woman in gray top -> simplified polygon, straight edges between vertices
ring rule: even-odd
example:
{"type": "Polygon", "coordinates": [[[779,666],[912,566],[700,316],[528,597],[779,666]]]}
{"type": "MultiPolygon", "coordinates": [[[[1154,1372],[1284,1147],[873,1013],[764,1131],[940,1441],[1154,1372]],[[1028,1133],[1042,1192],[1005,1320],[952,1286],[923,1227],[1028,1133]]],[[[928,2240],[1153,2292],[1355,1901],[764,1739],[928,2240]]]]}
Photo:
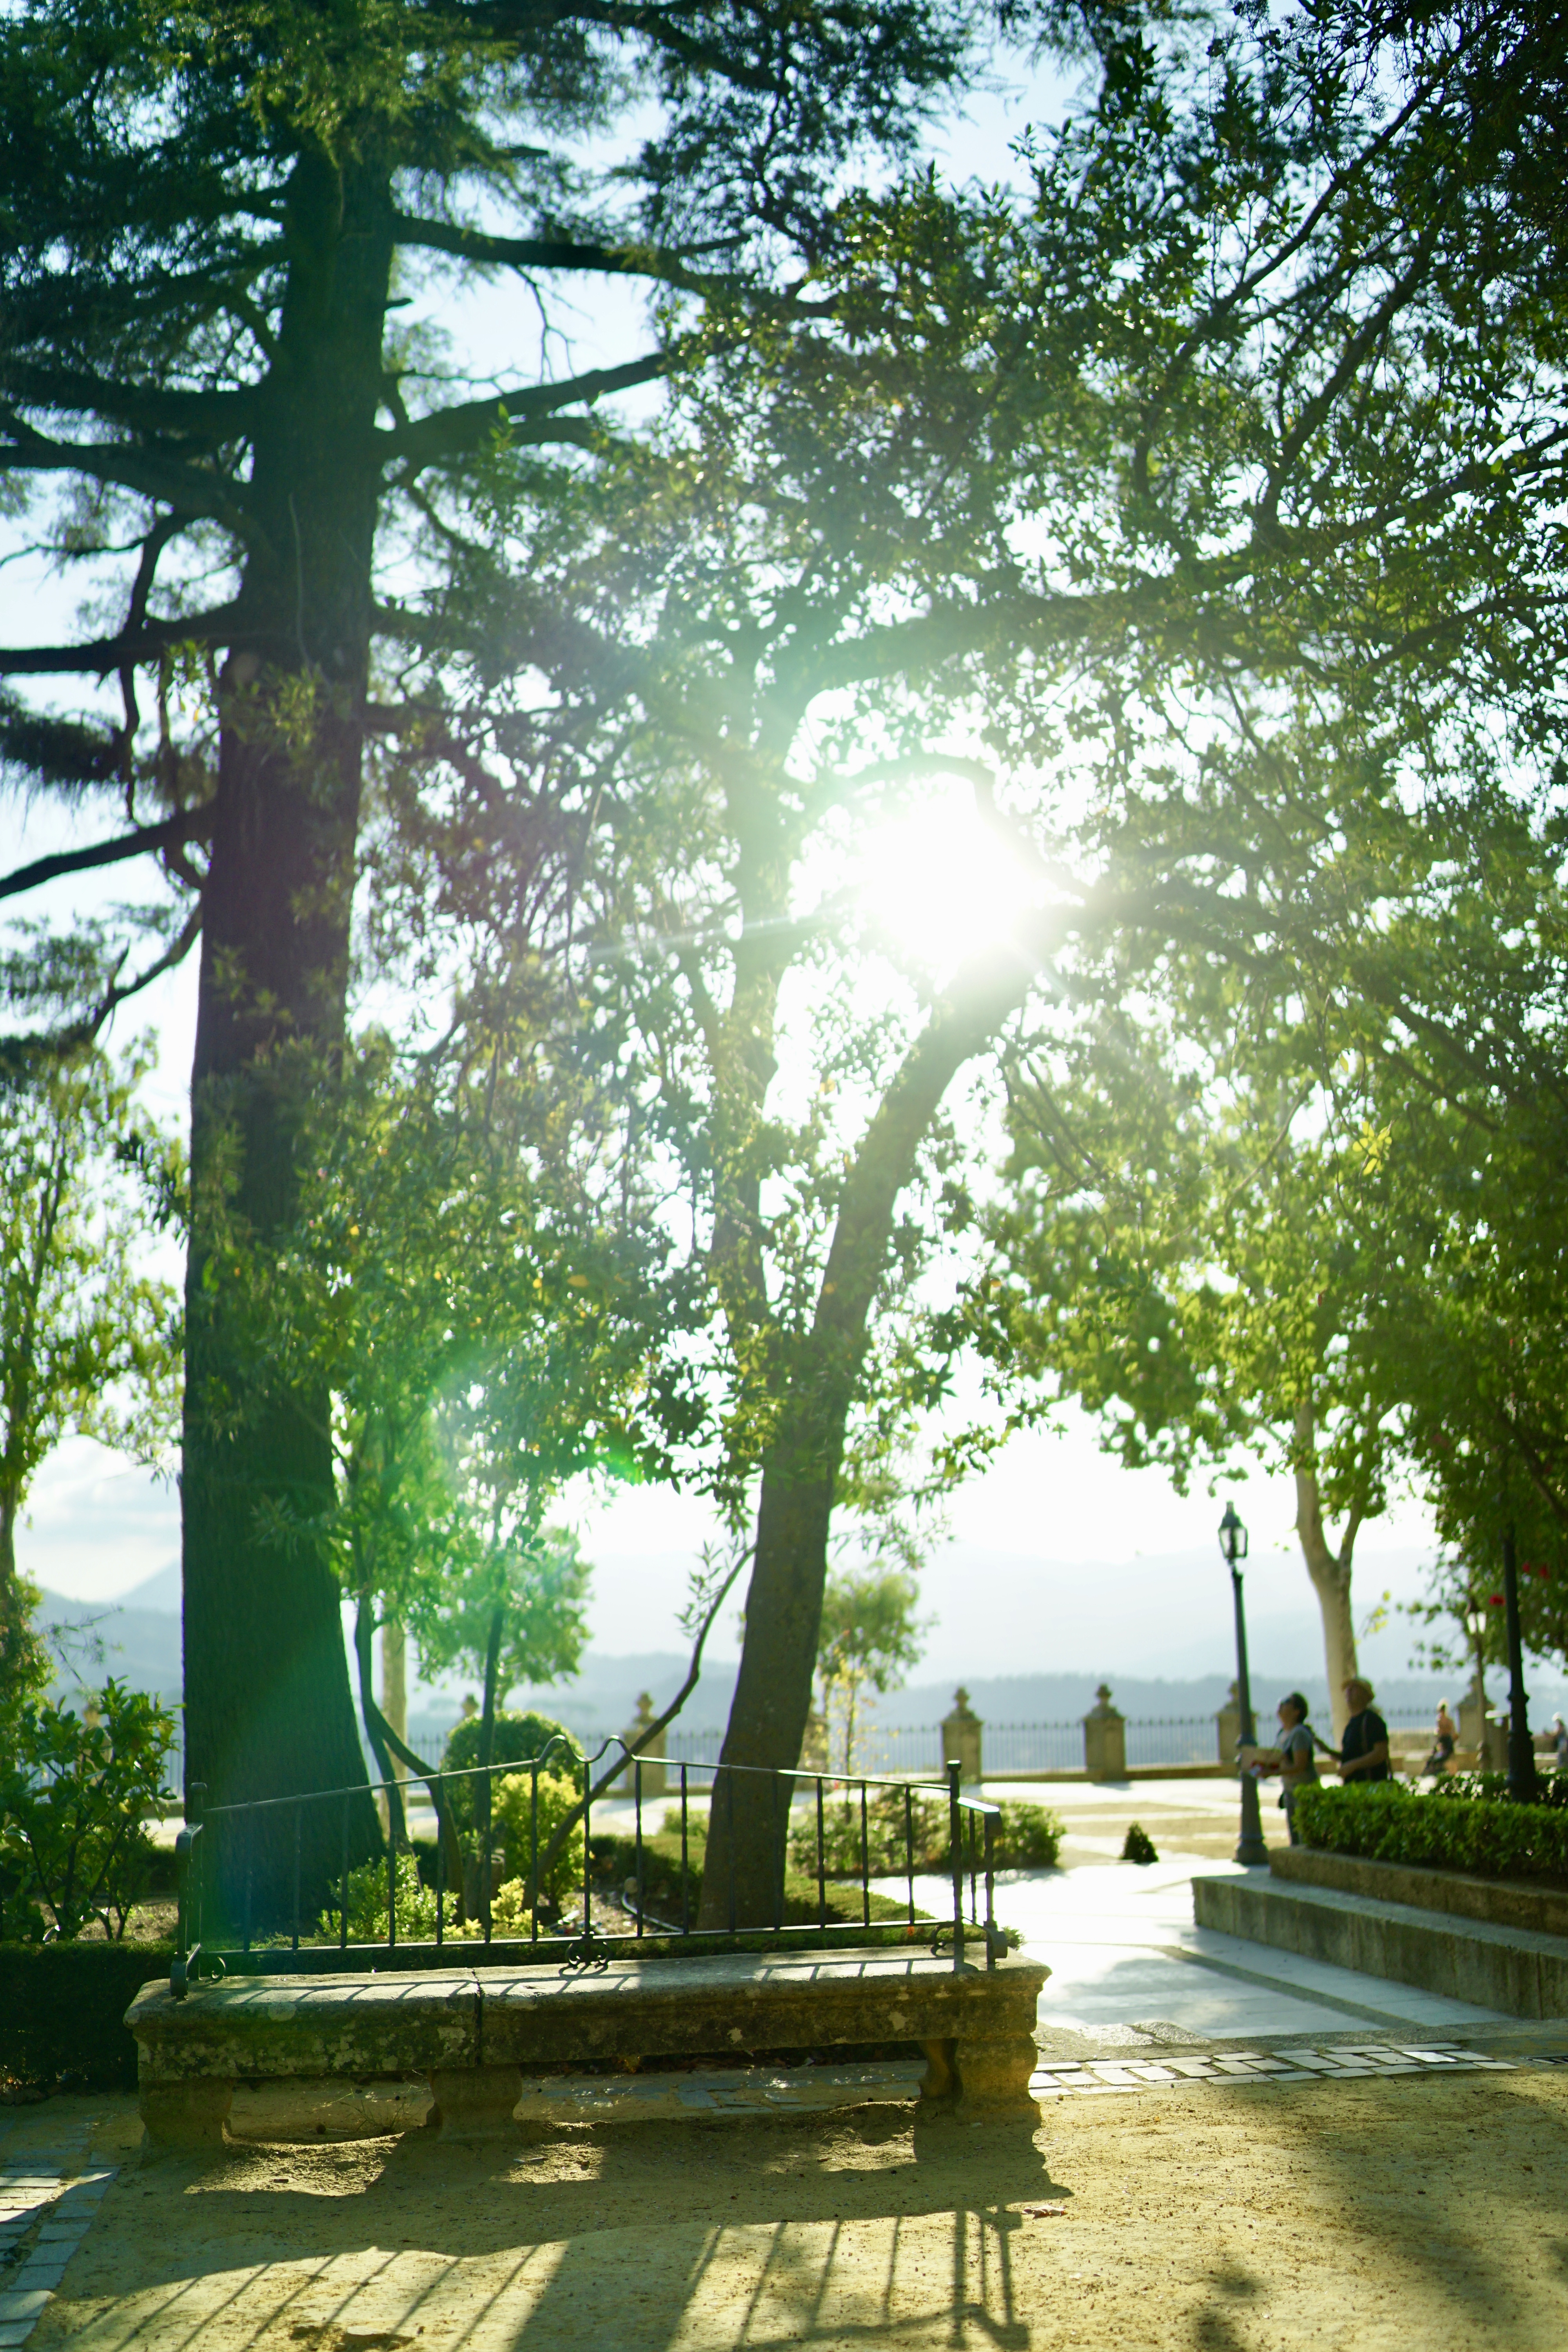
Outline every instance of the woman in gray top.
{"type": "Polygon", "coordinates": [[[1300,1843],[1294,1819],[1294,1801],[1298,1790],[1317,1780],[1315,1748],[1321,1744],[1308,1720],[1308,1704],[1303,1695],[1294,1691],[1281,1701],[1277,1711],[1280,1727],[1279,1747],[1260,1753],[1256,1761],[1266,1773],[1279,1772],[1282,1786],[1279,1806],[1285,1813],[1291,1844],[1300,1843]]]}

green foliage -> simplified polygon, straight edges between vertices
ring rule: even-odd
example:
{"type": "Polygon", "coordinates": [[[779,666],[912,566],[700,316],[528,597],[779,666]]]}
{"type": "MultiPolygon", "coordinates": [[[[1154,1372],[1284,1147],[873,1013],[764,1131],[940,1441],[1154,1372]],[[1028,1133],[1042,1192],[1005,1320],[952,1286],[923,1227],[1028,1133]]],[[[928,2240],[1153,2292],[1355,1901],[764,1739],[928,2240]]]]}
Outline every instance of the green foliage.
{"type": "Polygon", "coordinates": [[[912,1572],[873,1562],[858,1570],[830,1571],[825,1583],[816,1664],[822,1685],[824,1717],[831,1728],[837,1717],[842,1736],[842,1767],[847,1775],[855,1771],[858,1730],[863,1727],[866,1690],[881,1693],[897,1686],[920,1657],[931,1621],[917,1620],[918,1586],[912,1572]]]}
{"type": "MultiPolygon", "coordinates": [[[[348,1876],[347,1930],[350,1943],[385,1943],[388,1933],[388,1873],[384,1857],[351,1870],[348,1876]]],[[[422,1883],[416,1855],[405,1851],[397,1854],[395,1870],[393,1906],[398,1940],[433,1941],[437,1926],[437,1898],[436,1891],[422,1883]]],[[[335,1899],[322,1913],[317,1924],[317,1935],[321,1941],[335,1941],[340,1934],[341,1910],[335,1899]]],[[[462,1932],[453,1926],[453,1900],[446,1901],[445,1933],[455,1935],[462,1932]]]]}
{"type": "MultiPolygon", "coordinates": [[[[215,1149],[201,1196],[211,1299],[262,1394],[330,1395],[337,1474],[331,1514],[295,1523],[274,1503],[277,1539],[321,1546],[358,1605],[363,1637],[391,1617],[415,1635],[427,1674],[464,1664],[482,1675],[499,1612],[498,1689],[572,1675],[582,1651],[589,1568],[571,1533],[542,1525],[549,1499],[568,1478],[600,1468],[648,1474],[663,1461],[658,1387],[650,1365],[682,1321],[679,1288],[661,1277],[670,1246],[651,1218],[631,1217],[635,1171],[623,1167],[611,1202],[597,1154],[614,1123],[582,1076],[545,1062],[526,1023],[491,1032],[482,1083],[465,1064],[405,1066],[384,1035],[363,1037],[344,1067],[299,1065],[301,1102],[298,1202],[290,1225],[259,1239],[242,1213],[232,1183],[233,1160],[215,1149]]],[[[194,1402],[214,1432],[243,1425],[248,1402],[215,1381],[194,1402]]]]}
{"type": "MultiPolygon", "coordinates": [[[[680,1838],[663,1832],[643,1843],[642,1860],[644,1898],[652,1932],[661,1932],[661,1926],[679,1929],[681,1919],[680,1838]]],[[[591,1844],[595,1874],[619,1894],[636,1878],[637,1858],[636,1841],[625,1834],[595,1832],[591,1844]]],[[[781,1923],[785,1926],[816,1926],[819,1914],[819,1892],[814,1865],[809,1874],[790,1859],[785,1862],[781,1923]]],[[[862,1899],[858,1884],[852,1887],[828,1881],[824,1906],[829,1921],[857,1927],[862,1922],[862,1899]]],[[[706,1839],[694,1834],[689,1839],[686,1891],[689,1920],[694,1925],[700,1915],[706,1839]]],[[[907,1919],[907,1905],[873,1889],[869,1898],[872,1923],[907,1919]]],[[[917,1921],[929,1916],[917,1910],[917,1921]]],[[[765,1924],[773,1924],[771,1907],[765,1924]]]]}
{"type": "Polygon", "coordinates": [[[1363,1789],[1309,1784],[1297,1791],[1294,1819],[1307,1844],[1373,1860],[1499,1877],[1532,1878],[1568,1885],[1568,1809],[1562,1804],[1517,1803],[1478,1790],[1456,1801],[1444,1793],[1420,1794],[1392,1783],[1363,1789]]]}
{"type": "Polygon", "coordinates": [[[1125,1838],[1121,1859],[1136,1864],[1144,1865],[1157,1863],[1159,1856],[1152,1838],[1140,1823],[1132,1822],[1129,1826],[1125,1838]]]}
{"type": "Polygon", "coordinates": [[[416,1634],[426,1672],[466,1665],[482,1675],[494,1612],[504,1612],[496,1687],[503,1692],[518,1682],[552,1683],[575,1675],[586,1635],[588,1596],[592,1570],[574,1533],[546,1527],[536,1537],[496,1551],[472,1545],[452,1544],[443,1572],[417,1590],[405,1603],[410,1629],[416,1634]]]}
{"type": "MultiPolygon", "coordinates": [[[[546,1770],[583,1786],[583,1768],[575,1763],[576,1744],[563,1724],[534,1712],[498,1710],[494,1720],[492,1767],[525,1764],[542,1755],[552,1740],[560,1742],[548,1757],[546,1770]]],[[[449,1734],[440,1760],[443,1772],[471,1772],[477,1767],[482,1730],[481,1717],[476,1716],[458,1722],[449,1734]]],[[[456,1822],[465,1831],[473,1825],[475,1780],[460,1780],[450,1784],[447,1795],[456,1822]]]]}
{"type": "Polygon", "coordinates": [[[68,1708],[46,1701],[26,1701],[18,1711],[10,1752],[0,1766],[0,1860],[19,1885],[23,1904],[42,1906],[61,1939],[73,1939],[93,1920],[113,1939],[123,1938],[128,1914],[145,1891],[153,1867],[153,1847],[142,1823],[163,1803],[163,1766],[174,1735],[174,1717],[155,1701],[110,1680],[100,1696],[101,1720],[90,1726],[68,1708]]]}
{"type": "MultiPolygon", "coordinates": [[[[1432,1784],[1430,1794],[1463,1802],[1475,1801],[1512,1801],[1506,1772],[1476,1772],[1447,1775],[1432,1784]]],[[[1568,1772],[1552,1769],[1538,1771],[1534,1801],[1550,1809],[1568,1809],[1568,1772]]]]}
{"type": "MultiPolygon", "coordinates": [[[[870,1876],[897,1877],[911,1866],[917,1874],[941,1873],[951,1869],[950,1809],[947,1796],[910,1785],[907,1788],[884,1785],[867,1790],[865,1847],[870,1876]]],[[[1059,1816],[1047,1807],[1004,1800],[993,1834],[994,1864],[997,1869],[1027,1870],[1055,1867],[1065,1829],[1059,1816]]],[[[828,1797],[824,1807],[822,1852],[825,1873],[832,1878],[858,1877],[862,1864],[861,1811],[858,1793],[828,1797]]],[[[789,1859],[794,1869],[810,1878],[817,1872],[817,1832],[815,1807],[795,1809],[789,1837],[789,1859]]],[[[983,1833],[974,1850],[983,1862],[983,1833]]]]}
{"type": "Polygon", "coordinates": [[[126,2010],[145,1982],[166,1982],[174,1955],[173,1945],[80,1940],[43,1944],[0,1942],[0,2074],[47,2088],[136,2091],[139,2047],[124,2021],[126,2010]]]}
{"type": "Polygon", "coordinates": [[[48,1657],[30,1621],[37,1596],[16,1571],[16,1536],[27,1490],[39,1465],[66,1434],[76,1433],[157,1463],[178,1425],[178,1319],[176,1293],[141,1267],[149,1223],[161,1222],[178,1168],[176,1149],[133,1104],[136,1087],[151,1065],[145,1051],[131,1053],[120,1065],[85,1047],[63,1061],[41,1064],[25,1079],[0,1080],[0,1738],[9,1713],[48,1678],[48,1657]]]}
{"type": "MultiPolygon", "coordinates": [[[[495,1840],[504,1854],[506,1874],[521,1887],[524,1903],[532,1880],[534,1853],[544,1854],[554,1833],[580,1801],[580,1780],[559,1770],[545,1768],[537,1773],[521,1772],[501,1778],[495,1790],[492,1822],[495,1840]],[[534,1788],[537,1791],[537,1849],[535,1845],[534,1788]]],[[[582,1889],[584,1852],[584,1835],[580,1822],[564,1841],[540,1887],[541,1897],[557,1911],[566,1908],[582,1889]]]]}
{"type": "Polygon", "coordinates": [[[994,1839],[996,1867],[1015,1870],[1056,1868],[1066,1827],[1060,1816],[1049,1807],[1003,1799],[994,1839]]]}

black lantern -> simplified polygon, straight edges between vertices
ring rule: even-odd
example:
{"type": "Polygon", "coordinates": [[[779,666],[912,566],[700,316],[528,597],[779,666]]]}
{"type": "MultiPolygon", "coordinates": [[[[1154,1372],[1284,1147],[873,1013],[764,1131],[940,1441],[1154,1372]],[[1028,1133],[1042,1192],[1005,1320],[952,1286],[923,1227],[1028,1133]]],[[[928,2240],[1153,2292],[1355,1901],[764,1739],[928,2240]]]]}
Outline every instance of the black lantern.
{"type": "MultiPolygon", "coordinates": [[[[1244,1748],[1257,1745],[1256,1725],[1251,1704],[1240,1562],[1247,1556],[1248,1532],[1229,1500],[1217,1532],[1221,1551],[1230,1571],[1233,1587],[1237,1670],[1237,1687],[1239,1716],[1239,1746],[1244,1748]]],[[[1268,1849],[1262,1837],[1258,1781],[1254,1773],[1243,1769],[1240,1773],[1240,1826],[1235,1861],[1247,1867],[1268,1864],[1268,1849]]]]}

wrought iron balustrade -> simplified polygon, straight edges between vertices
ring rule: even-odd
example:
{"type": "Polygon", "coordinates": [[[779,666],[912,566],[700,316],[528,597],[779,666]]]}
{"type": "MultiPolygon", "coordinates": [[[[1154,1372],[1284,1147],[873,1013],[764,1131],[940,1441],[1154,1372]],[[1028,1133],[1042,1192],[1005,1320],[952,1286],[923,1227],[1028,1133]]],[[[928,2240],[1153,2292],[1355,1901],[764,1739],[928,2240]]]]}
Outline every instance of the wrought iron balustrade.
{"type": "Polygon", "coordinates": [[[426,1776],[440,1829],[433,1859],[434,1934],[412,1937],[398,1930],[399,1880],[412,1849],[388,1835],[375,1868],[384,1871],[384,1935],[351,1937],[351,1829],[363,1787],[204,1808],[202,1785],[193,1786],[191,1815],[176,1842],[179,1884],[176,1953],[170,1983],[177,1995],[201,1977],[356,1968],[479,1967],[553,1959],[579,1965],[619,1954],[882,1946],[923,1937],[951,1953],[957,1969],[976,1950],[991,1967],[1008,1944],[994,1917],[996,1805],[963,1792],[955,1761],[940,1785],[922,1789],[910,1780],[669,1760],[661,1769],[677,1786],[645,1800],[645,1763],[617,1736],[590,1758],[558,1736],[536,1758],[426,1776]],[[495,1933],[495,1858],[500,1848],[491,1806],[474,1804],[479,1783],[530,1777],[524,1936],[495,1933]],[[769,1780],[771,1923],[741,1923],[734,1823],[736,1787],[756,1778],[769,1780]],[[583,1834],[581,1917],[542,1927],[542,1875],[579,1824],[583,1834]],[[310,1810],[336,1807],[342,1824],[342,1866],[331,1889],[307,1887],[303,1874],[304,1823],[310,1810]],[[726,1924],[702,1927],[695,1914],[713,1806],[728,1808],[726,1924]],[[288,1918],[258,1918],[254,1899],[257,1858],[265,1845],[277,1854],[279,1830],[294,1860],[288,1918]],[[559,1824],[555,1846],[539,1823],[540,1775],[563,1769],[583,1777],[580,1823],[559,1824]],[[618,1890],[596,1883],[595,1816],[631,1849],[632,1868],[618,1890]],[[677,1899],[649,1902],[656,1840],[666,1836],[679,1853],[677,1899]],[[916,1906],[916,1882],[938,1876],[952,1891],[947,1918],[916,1906]],[[645,1805],[657,1806],[661,1825],[650,1830],[645,1805]],[[897,1903],[883,1889],[903,1882],[897,1903]]]}

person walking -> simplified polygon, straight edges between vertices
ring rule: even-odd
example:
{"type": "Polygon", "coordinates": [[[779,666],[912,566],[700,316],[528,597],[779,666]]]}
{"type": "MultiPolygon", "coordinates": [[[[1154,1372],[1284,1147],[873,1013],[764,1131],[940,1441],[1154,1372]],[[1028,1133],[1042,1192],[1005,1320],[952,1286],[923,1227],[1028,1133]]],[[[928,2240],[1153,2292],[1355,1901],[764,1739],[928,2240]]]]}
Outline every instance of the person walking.
{"type": "Polygon", "coordinates": [[[1439,1778],[1445,1776],[1448,1770],[1457,1743],[1458,1732],[1456,1724],[1448,1709],[1446,1698],[1441,1698],[1438,1703],[1435,1725],[1433,1748],[1423,1768],[1422,1777],[1439,1778]]]}
{"type": "Polygon", "coordinates": [[[1389,1733],[1385,1720],[1373,1709],[1373,1686],[1363,1678],[1352,1677],[1342,1687],[1351,1712],[1342,1734],[1340,1754],[1342,1780],[1348,1783],[1386,1782],[1391,1780],[1389,1733]]]}
{"type": "Polygon", "coordinates": [[[1275,1748],[1257,1752],[1254,1764],[1265,1774],[1278,1773],[1282,1784],[1279,1806],[1285,1814],[1290,1844],[1300,1843],[1294,1817],[1295,1799],[1300,1788],[1317,1782],[1316,1752],[1319,1748],[1331,1757],[1337,1753],[1313,1731],[1309,1720],[1308,1702],[1300,1692],[1292,1692],[1280,1702],[1277,1710],[1280,1729],[1279,1744],[1275,1748]]]}

